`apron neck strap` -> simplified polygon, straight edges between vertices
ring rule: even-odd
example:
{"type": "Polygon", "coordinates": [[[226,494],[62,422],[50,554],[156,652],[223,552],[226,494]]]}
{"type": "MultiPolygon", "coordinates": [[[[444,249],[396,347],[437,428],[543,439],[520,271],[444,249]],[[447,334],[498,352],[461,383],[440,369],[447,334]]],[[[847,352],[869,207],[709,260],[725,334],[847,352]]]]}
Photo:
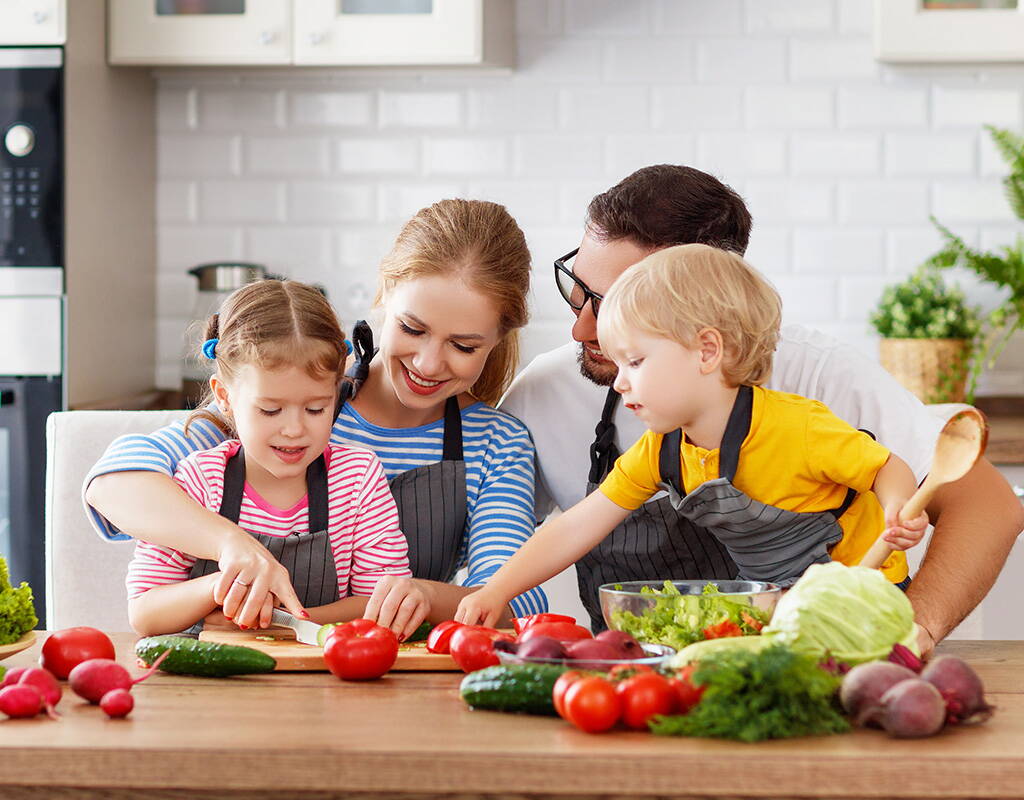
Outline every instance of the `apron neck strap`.
{"type": "Polygon", "coordinates": [[[443,454],[442,458],[446,461],[464,461],[461,411],[457,396],[450,396],[446,402],[444,416],[443,454]]]}
{"type": "Polygon", "coordinates": [[[600,420],[595,428],[595,438],[589,448],[590,456],[590,470],[588,478],[589,483],[594,484],[600,483],[608,474],[620,453],[615,443],[616,427],[612,420],[620,398],[619,393],[615,391],[613,387],[609,387],[605,400],[600,420]]]}
{"type": "MultiPolygon", "coordinates": [[[[311,534],[328,529],[329,512],[326,461],[323,453],[308,466],[306,475],[309,530],[311,534]]],[[[219,514],[238,525],[246,475],[243,447],[239,447],[238,451],[227,461],[225,468],[223,496],[219,514]]]]}
{"type": "Polygon", "coordinates": [[[372,330],[364,320],[358,320],[353,327],[352,336],[353,353],[355,357],[355,362],[347,371],[341,382],[335,416],[336,418],[345,402],[355,397],[359,389],[368,376],[370,364],[377,351],[374,346],[372,330]]]}
{"type": "Polygon", "coordinates": [[[720,462],[719,475],[733,482],[738,465],[740,447],[749,433],[751,423],[753,399],[753,392],[752,387],[745,385],[740,385],[732,410],[728,419],[720,450],[720,462]]]}

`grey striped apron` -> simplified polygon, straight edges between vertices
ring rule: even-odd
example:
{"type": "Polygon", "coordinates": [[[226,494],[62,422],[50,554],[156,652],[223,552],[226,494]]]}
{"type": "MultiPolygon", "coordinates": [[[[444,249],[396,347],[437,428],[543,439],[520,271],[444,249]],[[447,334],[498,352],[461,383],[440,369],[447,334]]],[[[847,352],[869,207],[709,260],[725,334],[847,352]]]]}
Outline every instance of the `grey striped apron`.
{"type": "Polygon", "coordinates": [[[838,508],[819,512],[794,512],[762,503],[749,497],[732,484],[738,465],[741,445],[749,432],[753,402],[753,392],[750,386],[741,386],[730,415],[720,449],[719,478],[705,482],[688,494],[683,493],[679,452],[682,434],[678,429],[664,437],[659,455],[660,487],[666,491],[673,508],[694,525],[710,532],[726,549],[737,566],[739,579],[774,582],[786,587],[792,585],[811,564],[830,562],[829,550],[844,536],[838,520],[854,501],[857,492],[849,488],[844,501],[838,508]]]}
{"type": "MultiPolygon", "coordinates": [[[[449,397],[445,404],[442,460],[395,475],[388,481],[398,509],[401,528],[407,540],[410,569],[415,578],[446,582],[453,580],[458,570],[467,517],[466,465],[464,460],[461,410],[456,397],[449,397]]],[[[364,321],[358,321],[353,330],[353,340],[356,362],[342,388],[341,403],[354,396],[368,374],[369,364],[376,352],[373,347],[372,333],[364,321]]]]}
{"type": "MultiPolygon", "coordinates": [[[[727,550],[710,532],[694,525],[692,521],[675,510],[668,496],[644,503],[576,564],[580,598],[590,617],[592,629],[596,632],[606,628],[598,597],[598,588],[601,584],[636,580],[658,582],[668,579],[733,579],[737,569],[727,550]]],[[[621,395],[609,388],[601,418],[595,430],[596,437],[590,448],[591,470],[588,478],[587,495],[595,490],[608,474],[619,454],[615,441],[614,411],[621,395]]],[[[677,444],[675,458],[678,470],[679,453],[677,444]]]]}
{"type": "MultiPolygon", "coordinates": [[[[293,532],[283,537],[247,532],[267,548],[274,557],[287,568],[294,589],[303,606],[313,608],[331,603],[339,599],[337,570],[328,532],[329,512],[326,461],[322,454],[307,467],[306,477],[308,501],[308,532],[298,533],[293,532]]],[[[242,447],[228,460],[225,468],[224,489],[219,513],[238,525],[245,482],[245,466],[242,447]]],[[[218,571],[218,562],[200,558],[192,567],[189,578],[197,578],[218,571]]],[[[197,634],[202,630],[203,624],[201,620],[186,632],[197,634]]]]}

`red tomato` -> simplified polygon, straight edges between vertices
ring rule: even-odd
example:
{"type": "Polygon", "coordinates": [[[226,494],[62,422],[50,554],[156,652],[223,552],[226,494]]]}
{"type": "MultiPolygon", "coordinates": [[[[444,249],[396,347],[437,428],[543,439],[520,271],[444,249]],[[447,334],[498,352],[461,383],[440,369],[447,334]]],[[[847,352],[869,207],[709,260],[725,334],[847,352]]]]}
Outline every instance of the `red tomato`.
{"type": "Polygon", "coordinates": [[[607,677],[614,683],[622,681],[638,674],[654,672],[650,665],[642,664],[619,663],[613,666],[609,671],[607,677]]]}
{"type": "Polygon", "coordinates": [[[563,704],[566,716],[571,723],[581,730],[592,733],[606,731],[615,725],[621,714],[620,701],[612,684],[600,677],[583,677],[572,684],[565,693],[563,704]]]}
{"type": "Polygon", "coordinates": [[[519,642],[524,642],[535,636],[547,636],[560,641],[573,641],[583,639],[592,638],[591,632],[587,629],[574,623],[558,621],[535,623],[527,628],[519,638],[519,642]]]}
{"type": "Polygon", "coordinates": [[[707,627],[703,630],[706,639],[724,638],[731,637],[742,636],[743,632],[739,625],[729,620],[724,620],[721,622],[707,627]]]}
{"type": "Polygon", "coordinates": [[[42,647],[40,658],[40,665],[51,672],[57,679],[64,680],[77,665],[87,660],[98,658],[114,660],[116,656],[113,643],[105,633],[92,627],[81,626],[60,630],[48,636],[42,647]]]}
{"type": "Polygon", "coordinates": [[[564,719],[568,719],[565,712],[564,703],[564,697],[569,688],[577,681],[586,676],[586,673],[574,670],[570,670],[562,674],[556,681],[553,688],[552,697],[553,703],[558,715],[564,719]]]}
{"type": "Polygon", "coordinates": [[[493,638],[483,631],[470,626],[462,626],[453,633],[450,640],[450,653],[460,668],[467,673],[476,671],[499,663],[499,659],[493,647],[493,638]]]}
{"type": "Polygon", "coordinates": [[[448,620],[437,624],[428,634],[426,648],[430,653],[449,654],[450,641],[452,634],[463,624],[452,620],[448,620]]]}
{"type": "Polygon", "coordinates": [[[516,634],[520,634],[533,625],[543,622],[566,622],[576,624],[576,618],[571,616],[551,613],[540,613],[513,619],[513,626],[516,634]]]}
{"type": "Polygon", "coordinates": [[[669,678],[669,683],[676,695],[678,713],[685,714],[699,702],[706,687],[702,685],[696,685],[691,678],[696,669],[696,665],[689,665],[678,670],[673,678],[669,678]]]}
{"type": "Polygon", "coordinates": [[[370,620],[360,619],[336,627],[329,635],[324,647],[325,663],[333,674],[345,680],[365,680],[377,678],[387,672],[394,664],[398,653],[398,638],[390,629],[377,625],[370,620]]]}
{"type": "Polygon", "coordinates": [[[676,693],[665,678],[654,672],[636,675],[623,681],[616,686],[616,692],[621,701],[622,719],[628,727],[636,729],[646,729],[648,721],[656,715],[671,714],[675,709],[677,704],[676,693]]]}

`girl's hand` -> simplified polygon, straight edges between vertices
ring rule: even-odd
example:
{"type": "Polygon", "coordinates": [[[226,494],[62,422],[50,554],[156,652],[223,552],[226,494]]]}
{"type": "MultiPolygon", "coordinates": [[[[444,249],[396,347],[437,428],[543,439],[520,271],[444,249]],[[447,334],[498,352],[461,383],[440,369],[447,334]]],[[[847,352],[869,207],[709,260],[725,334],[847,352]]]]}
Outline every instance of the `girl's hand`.
{"type": "Polygon", "coordinates": [[[454,618],[457,621],[469,625],[478,624],[494,628],[508,604],[502,599],[491,594],[485,587],[464,597],[460,602],[454,618]]]}
{"type": "Polygon", "coordinates": [[[411,578],[384,575],[377,583],[363,613],[364,618],[372,620],[396,633],[401,641],[410,636],[429,614],[431,609],[431,599],[427,584],[411,578]]]}
{"type": "Polygon", "coordinates": [[[929,523],[928,515],[924,511],[917,517],[907,520],[902,520],[899,513],[904,501],[892,503],[885,509],[886,528],[882,534],[882,538],[896,550],[907,550],[919,543],[924,535],[929,523]]]}

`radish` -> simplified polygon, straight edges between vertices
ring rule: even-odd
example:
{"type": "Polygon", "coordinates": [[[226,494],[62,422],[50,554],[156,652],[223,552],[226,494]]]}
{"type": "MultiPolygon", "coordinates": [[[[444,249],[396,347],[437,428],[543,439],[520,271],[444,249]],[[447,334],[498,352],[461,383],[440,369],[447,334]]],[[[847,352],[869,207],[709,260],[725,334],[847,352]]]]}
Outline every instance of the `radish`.
{"type": "Polygon", "coordinates": [[[133,709],[134,703],[133,695],[126,689],[118,688],[110,691],[103,695],[99,704],[103,711],[111,718],[123,718],[133,709]]]}
{"type": "Polygon", "coordinates": [[[17,683],[22,685],[29,684],[40,690],[45,703],[52,707],[56,706],[62,698],[62,690],[56,678],[49,671],[42,668],[29,668],[22,671],[17,683]]]}
{"type": "Polygon", "coordinates": [[[964,660],[951,656],[940,656],[929,663],[922,673],[921,678],[929,682],[937,688],[946,705],[947,721],[952,724],[967,722],[981,722],[989,718],[995,709],[985,701],[982,682],[974,670],[964,660]]]}
{"type": "Polygon", "coordinates": [[[105,694],[115,689],[129,690],[133,685],[145,680],[154,673],[162,662],[172,652],[168,649],[154,662],[145,674],[134,680],[126,669],[114,660],[100,658],[87,660],[79,664],[70,671],[69,682],[74,692],[93,704],[98,704],[105,694]]]}
{"type": "Polygon", "coordinates": [[[28,667],[19,667],[7,671],[3,678],[3,680],[0,684],[0,689],[9,685],[13,685],[18,683],[21,674],[28,670],[28,667]]]}
{"type": "Polygon", "coordinates": [[[12,718],[27,718],[34,717],[42,711],[45,704],[41,693],[38,688],[30,684],[16,684],[7,686],[0,690],[0,711],[12,718]]]}

